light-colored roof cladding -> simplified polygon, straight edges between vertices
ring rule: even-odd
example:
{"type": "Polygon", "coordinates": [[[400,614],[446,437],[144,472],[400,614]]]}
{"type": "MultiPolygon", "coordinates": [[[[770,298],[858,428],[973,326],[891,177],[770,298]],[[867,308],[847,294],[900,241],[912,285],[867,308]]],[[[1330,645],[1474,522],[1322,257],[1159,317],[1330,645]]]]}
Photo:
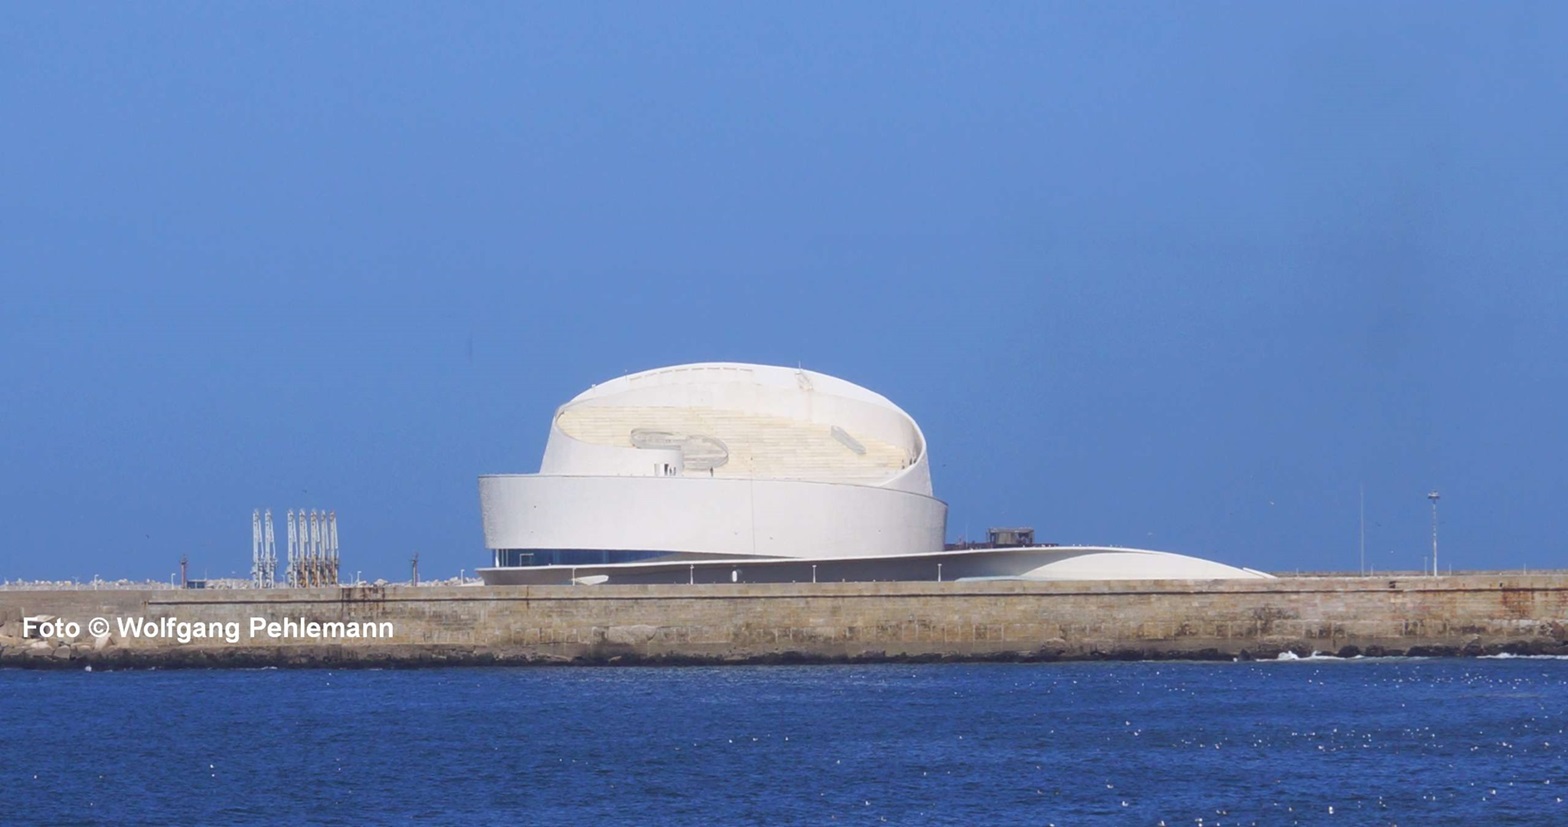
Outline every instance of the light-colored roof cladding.
{"type": "Polygon", "coordinates": [[[910,462],[907,452],[892,444],[867,435],[855,436],[840,428],[851,440],[835,438],[834,426],[804,422],[780,416],[734,411],[693,408],[576,406],[562,411],[556,423],[565,434],[584,442],[623,447],[680,446],[685,454],[685,475],[803,479],[874,482],[901,471],[910,462]]]}
{"type": "Polygon", "coordinates": [[[885,484],[924,459],[924,440],[914,420],[883,396],[838,378],[800,369],[731,363],[704,363],[651,370],[595,385],[558,410],[554,430],[574,441],[613,448],[678,449],[684,461],[677,473],[684,476],[815,480],[875,485],[885,484]]]}

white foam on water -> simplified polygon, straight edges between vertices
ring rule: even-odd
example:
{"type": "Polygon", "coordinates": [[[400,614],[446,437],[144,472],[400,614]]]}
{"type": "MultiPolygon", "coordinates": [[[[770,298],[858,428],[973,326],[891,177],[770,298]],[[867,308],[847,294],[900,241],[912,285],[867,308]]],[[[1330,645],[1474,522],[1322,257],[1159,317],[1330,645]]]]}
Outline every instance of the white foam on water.
{"type": "MultiPolygon", "coordinates": [[[[1283,662],[1298,661],[1304,662],[1319,661],[1343,661],[1348,659],[1314,650],[1309,656],[1304,657],[1298,655],[1291,651],[1287,650],[1281,652],[1276,656],[1275,661],[1283,662]]],[[[1354,659],[1358,659],[1362,656],[1357,655],[1354,659]]]]}

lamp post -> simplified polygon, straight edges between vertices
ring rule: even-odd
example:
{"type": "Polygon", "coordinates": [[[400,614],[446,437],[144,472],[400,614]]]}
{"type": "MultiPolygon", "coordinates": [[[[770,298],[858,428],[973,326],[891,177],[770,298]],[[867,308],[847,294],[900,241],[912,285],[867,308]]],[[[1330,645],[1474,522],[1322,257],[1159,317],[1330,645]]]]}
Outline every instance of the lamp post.
{"type": "Polygon", "coordinates": [[[1437,560],[1438,542],[1438,518],[1437,507],[1440,496],[1439,491],[1433,490],[1427,496],[1432,505],[1432,573],[1434,577],[1438,575],[1438,564],[1437,560]]]}

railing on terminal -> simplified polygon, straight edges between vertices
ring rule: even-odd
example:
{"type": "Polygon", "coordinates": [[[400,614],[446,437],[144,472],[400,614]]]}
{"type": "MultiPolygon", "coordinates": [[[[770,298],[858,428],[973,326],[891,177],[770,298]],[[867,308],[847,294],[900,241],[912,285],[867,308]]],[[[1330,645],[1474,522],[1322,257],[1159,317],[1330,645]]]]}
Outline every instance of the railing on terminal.
{"type": "Polygon", "coordinates": [[[1056,547],[1058,543],[1044,543],[1035,541],[1035,533],[1033,527],[993,527],[988,529],[986,541],[970,541],[963,539],[958,542],[945,544],[943,549],[951,551],[956,550],[1037,547],[1056,547]]]}

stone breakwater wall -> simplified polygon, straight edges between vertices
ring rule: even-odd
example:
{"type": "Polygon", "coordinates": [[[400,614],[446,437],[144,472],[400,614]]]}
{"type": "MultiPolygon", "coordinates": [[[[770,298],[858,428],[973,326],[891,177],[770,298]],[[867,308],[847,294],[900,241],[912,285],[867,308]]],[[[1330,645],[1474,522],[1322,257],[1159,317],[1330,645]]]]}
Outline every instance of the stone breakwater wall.
{"type": "Polygon", "coordinates": [[[1476,575],[1429,578],[1305,577],[1267,581],[1011,582],[495,587],[352,587],[255,591],[0,591],[0,665],[41,667],[124,666],[400,666],[501,663],[682,663],[919,660],[1045,660],[1276,657],[1280,652],[1383,655],[1568,654],[1568,575],[1476,575]],[[144,623],[140,636],[119,625],[129,620],[144,623]],[[108,622],[106,634],[90,628],[98,617],[108,622]],[[206,636],[178,636],[199,626],[206,636]],[[268,634],[275,622],[284,634],[268,634]]]}

